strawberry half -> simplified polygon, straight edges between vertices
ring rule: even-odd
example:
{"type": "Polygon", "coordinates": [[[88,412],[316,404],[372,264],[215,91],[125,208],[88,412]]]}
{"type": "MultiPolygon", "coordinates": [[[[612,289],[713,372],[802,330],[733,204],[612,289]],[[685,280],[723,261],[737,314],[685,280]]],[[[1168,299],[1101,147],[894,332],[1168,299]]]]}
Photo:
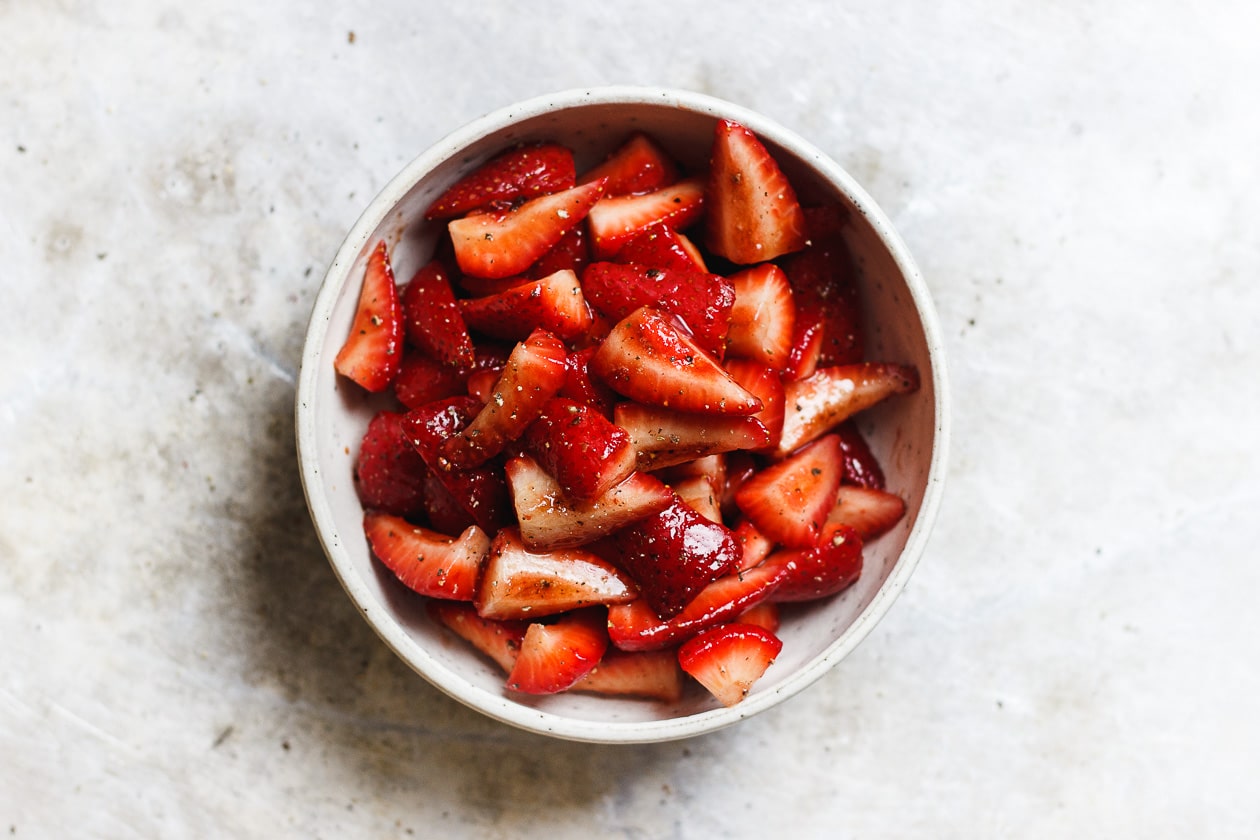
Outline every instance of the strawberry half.
{"type": "Polygon", "coordinates": [[[885,479],[879,463],[854,422],[850,420],[842,423],[835,427],[834,432],[840,439],[843,462],[843,483],[883,490],[885,486],[885,479]]]}
{"type": "Polygon", "coordinates": [[[498,338],[517,341],[525,339],[534,329],[544,329],[569,342],[586,334],[592,325],[592,315],[576,276],[572,270],[563,269],[539,280],[519,283],[506,290],[491,295],[458,301],[459,311],[465,324],[474,331],[498,338]]]}
{"type": "Polygon", "coordinates": [[[433,260],[417,271],[402,293],[401,302],[407,337],[411,344],[433,358],[452,366],[472,366],[475,360],[473,346],[456,301],[445,266],[439,261],[433,260]]]}
{"type": "Polygon", "coordinates": [[[770,445],[771,437],[765,426],[754,417],[698,415],[623,401],[614,410],[615,423],[627,431],[637,456],[638,468],[644,470],[660,469],[715,454],[744,449],[760,449],[770,445]]]}
{"type": "Polygon", "coordinates": [[[642,132],[636,132],[600,164],[582,175],[581,182],[585,183],[606,178],[606,194],[613,196],[650,192],[676,182],[678,175],[678,168],[671,157],[652,139],[642,132]]]}
{"type": "Polygon", "coordinates": [[[919,374],[914,366],[886,363],[862,363],[820,369],[806,379],[788,383],[785,388],[785,419],[777,454],[784,455],[828,432],[849,417],[894,395],[914,392],[919,386],[919,374]]]}
{"type": "Polygon", "coordinates": [[[584,218],[602,194],[603,183],[598,181],[560,192],[537,197],[514,209],[479,213],[451,221],[448,226],[459,268],[467,274],[487,278],[504,278],[523,273],[562,239],[564,235],[584,218]]]}
{"type": "Polygon", "coordinates": [[[524,442],[526,449],[545,470],[560,484],[567,498],[577,501],[589,501],[603,495],[630,475],[636,469],[636,454],[628,431],[611,422],[589,405],[562,398],[554,398],[546,403],[541,414],[525,433],[524,442]]]}
{"type": "Polygon", "coordinates": [[[616,262],[637,264],[658,269],[707,272],[703,257],[693,243],[683,234],[663,223],[656,223],[640,230],[627,240],[615,257],[616,262]]]}
{"type": "Polygon", "coordinates": [[[355,469],[355,476],[359,496],[365,508],[404,517],[416,517],[425,511],[425,483],[428,470],[418,452],[408,442],[402,427],[403,414],[382,410],[370,421],[361,443],[355,469]]]}
{"type": "Polygon", "coordinates": [[[734,294],[734,301],[730,314],[730,327],[727,338],[727,351],[728,355],[750,359],[776,369],[787,367],[795,335],[796,311],[791,287],[785,274],[776,265],[764,263],[736,273],[729,278],[734,294]]]}
{"type": "Polygon", "coordinates": [[[432,203],[426,212],[428,219],[446,219],[458,217],[475,210],[569,189],[575,185],[575,164],[570,150],[557,144],[541,144],[510,149],[492,158],[449,188],[432,203]]]}
{"type": "Polygon", "coordinates": [[[337,372],[371,392],[379,392],[388,387],[398,372],[402,360],[404,332],[399,298],[386,246],[382,239],[369,257],[362,288],[350,333],[335,359],[334,365],[337,372]]]}
{"type": "Polygon", "coordinates": [[[773,634],[759,626],[738,623],[731,623],[708,630],[687,642],[680,648],[678,656],[682,670],[692,676],[725,706],[731,707],[741,702],[774,661],[782,647],[782,642],[773,634]]]}
{"type": "Polygon", "coordinates": [[[751,415],[763,409],[761,402],[737,384],[725,370],[662,312],[650,307],[642,307],[615,325],[590,361],[590,369],[612,388],[625,396],[646,404],[705,414],[751,415]]]}
{"type": "Polygon", "coordinates": [[[520,650],[528,625],[522,621],[501,621],[482,618],[471,604],[460,602],[438,600],[428,600],[425,607],[432,620],[448,628],[496,663],[506,673],[511,671],[520,650]]]}
{"type": "Polygon", "coordinates": [[[569,612],[551,624],[531,623],[527,629],[518,655],[507,680],[508,687],[515,691],[531,694],[551,694],[568,689],[582,677],[595,668],[607,649],[608,639],[601,607],[569,612]]]}
{"type": "Polygon", "coordinates": [[[477,526],[471,526],[455,539],[409,523],[402,518],[386,514],[368,513],[364,519],[364,529],[374,554],[407,587],[423,595],[451,600],[472,601],[480,565],[490,546],[490,538],[477,526]]]}
{"type": "Polygon", "coordinates": [[[626,695],[676,703],[682,696],[682,673],[674,650],[627,652],[609,647],[597,666],[572,685],[572,690],[585,691],[606,695],[626,695]]]}
{"type": "Polygon", "coordinates": [[[490,544],[487,559],[480,577],[474,602],[479,616],[496,619],[520,619],[550,615],[572,609],[601,604],[625,603],[637,596],[633,583],[619,570],[601,558],[589,552],[571,548],[545,552],[532,551],[525,546],[516,528],[505,528],[498,533],[490,544]]]}
{"type": "Polygon", "coordinates": [[[725,367],[735,381],[761,401],[764,408],[752,417],[763,424],[768,434],[769,443],[764,447],[744,447],[750,449],[760,451],[773,450],[778,444],[783,428],[785,408],[785,389],[781,378],[776,371],[759,362],[743,359],[726,359],[725,367]]]}
{"type": "Polygon", "coordinates": [[[685,229],[700,218],[705,208],[705,185],[701,179],[691,178],[670,185],[650,193],[640,195],[604,197],[590,210],[589,217],[593,254],[600,259],[608,259],[616,255],[623,246],[640,231],[659,223],[677,230],[685,229]]]}
{"type": "Polygon", "coordinates": [[[736,503],[741,512],[767,537],[783,545],[793,547],[810,547],[818,544],[829,513],[834,506],[842,475],[839,441],[835,436],[826,436],[786,459],[767,467],[744,483],[736,493],[736,503]]]}
{"type": "Polygon", "coordinates": [[[719,120],[716,126],[711,155],[706,204],[706,241],[711,251],[735,263],[748,265],[765,261],[804,248],[807,239],[805,218],[792,186],[758,138],[745,127],[729,120],[719,120]]]}
{"type": "Polygon", "coordinates": [[[900,521],[906,510],[905,502],[897,495],[879,489],[854,486],[841,486],[836,503],[827,518],[827,527],[849,526],[865,541],[870,541],[889,531],[900,521]]]}
{"type": "Polygon", "coordinates": [[[829,529],[829,534],[819,546],[806,549],[786,549],[771,556],[766,563],[786,565],[789,572],[771,595],[772,601],[789,602],[814,600],[835,594],[845,589],[857,580],[863,570],[862,539],[854,529],[843,525],[829,529]]]}
{"type": "Polygon", "coordinates": [[[506,472],[523,540],[531,549],[544,550],[581,546],[622,529],[658,512],[671,503],[673,492],[658,480],[646,474],[637,472],[596,499],[588,502],[568,501],[556,480],[528,455],[508,459],[506,472]]]}

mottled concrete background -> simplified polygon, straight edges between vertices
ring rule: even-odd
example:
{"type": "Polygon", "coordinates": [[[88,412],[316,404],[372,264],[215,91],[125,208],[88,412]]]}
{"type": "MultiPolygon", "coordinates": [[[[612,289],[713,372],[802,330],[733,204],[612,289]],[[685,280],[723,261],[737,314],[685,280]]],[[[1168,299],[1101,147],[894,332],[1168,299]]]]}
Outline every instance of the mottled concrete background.
{"type": "Polygon", "coordinates": [[[0,834],[21,837],[860,837],[1254,837],[1260,835],[1258,482],[1260,397],[1260,142],[1258,8],[1253,2],[898,3],[704,4],[509,3],[0,0],[0,704],[0,834]],[[291,407],[305,321],[324,268],[361,208],[405,162],[447,131],[501,104],[551,90],[608,83],[656,83],[701,90],[766,112],[825,148],[872,191],[915,251],[941,311],[956,398],[951,485],[931,547],[907,593],[859,651],[804,695],[739,727],[691,742],[617,749],[558,743],[506,729],[447,700],[397,662],[360,620],[329,571],[307,519],[295,465],[291,407]]]}

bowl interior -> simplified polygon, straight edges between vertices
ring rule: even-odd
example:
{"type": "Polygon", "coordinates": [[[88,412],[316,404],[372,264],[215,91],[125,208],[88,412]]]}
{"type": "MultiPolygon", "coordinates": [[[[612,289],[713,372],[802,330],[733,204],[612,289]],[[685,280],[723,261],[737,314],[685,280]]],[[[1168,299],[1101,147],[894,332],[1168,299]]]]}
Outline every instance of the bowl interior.
{"type": "Polygon", "coordinates": [[[445,139],[412,163],[376,199],[356,225],[328,273],[312,316],[297,397],[299,454],[308,501],[324,546],[342,583],[367,620],[399,656],[440,689],[491,716],[517,726],[579,740],[637,742],[682,737],[717,728],[765,708],[807,686],[856,645],[889,606],[913,568],[934,515],[942,476],[945,431],[943,380],[932,308],[913,264],[881,213],[845,172],[800,139],[755,114],[715,99],[682,93],[615,89],[555,95],[496,112],[445,139]],[[521,141],[563,142],[575,151],[580,169],[598,161],[636,129],[647,131],[688,167],[704,168],[716,117],[727,116],[748,125],[767,144],[806,204],[835,200],[850,211],[849,242],[859,265],[870,358],[918,365],[922,390],[867,411],[858,421],[886,472],[889,488],[907,500],[908,514],[894,531],[866,546],[864,573],[855,585],[838,597],[784,610],[783,649],[777,661],[742,704],[725,710],[696,685],[677,705],[573,693],[537,698],[507,692],[501,671],[427,620],[422,602],[371,558],[362,530],[362,511],[354,487],[353,468],[361,437],[373,412],[392,403],[391,398],[372,397],[335,375],[332,361],[349,331],[369,250],[381,237],[388,242],[398,281],[405,281],[429,259],[439,229],[423,219],[423,210],[446,187],[494,153],[521,141]]]}

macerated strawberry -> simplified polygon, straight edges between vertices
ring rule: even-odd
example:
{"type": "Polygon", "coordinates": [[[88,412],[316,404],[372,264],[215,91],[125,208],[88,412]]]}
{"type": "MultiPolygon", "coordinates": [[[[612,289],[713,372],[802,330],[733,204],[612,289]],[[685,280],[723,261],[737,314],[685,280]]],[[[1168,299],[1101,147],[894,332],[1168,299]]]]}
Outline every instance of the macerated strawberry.
{"type": "Polygon", "coordinates": [[[537,260],[529,270],[529,277],[536,279],[541,279],[562,270],[569,270],[580,276],[585,267],[590,261],[589,231],[587,221],[585,219],[565,233],[557,243],[537,260]]]}
{"type": "Polygon", "coordinates": [[[474,364],[474,349],[455,299],[446,267],[434,259],[418,270],[403,290],[401,300],[407,338],[412,345],[433,358],[452,366],[470,366],[474,364]]]}
{"type": "Polygon", "coordinates": [[[754,417],[701,415],[624,401],[614,408],[615,423],[627,431],[636,454],[638,469],[655,470],[687,462],[710,455],[744,449],[761,449],[769,446],[772,439],[764,424],[754,417]]]}
{"type": "Polygon", "coordinates": [[[661,188],[653,192],[639,195],[627,195],[602,198],[590,211],[589,218],[593,254],[600,259],[608,259],[616,255],[625,244],[639,232],[655,224],[664,224],[676,230],[685,229],[701,217],[705,208],[705,188],[702,179],[691,178],[661,188]]]}
{"type": "Polygon", "coordinates": [[[827,517],[827,529],[842,525],[852,528],[863,541],[871,541],[889,531],[900,521],[906,510],[905,501],[895,494],[873,488],[845,485],[840,488],[835,505],[827,517]]]}
{"type": "Polygon", "coordinates": [[[591,376],[589,368],[590,360],[597,350],[597,345],[572,352],[566,360],[566,378],[558,396],[589,405],[607,418],[611,418],[613,409],[617,396],[615,392],[602,382],[594,380],[591,376]]]}
{"type": "Polygon", "coordinates": [[[759,531],[751,521],[744,519],[735,527],[732,533],[741,550],[741,559],[737,571],[746,571],[760,564],[771,552],[775,546],[774,542],[759,531]]]}
{"type": "Polygon", "coordinates": [[[732,356],[753,360],[776,369],[785,368],[789,361],[795,335],[796,310],[791,287],[785,274],[776,266],[770,263],[763,263],[731,275],[729,279],[734,291],[734,303],[730,312],[730,327],[727,337],[727,353],[732,356]]]}
{"type": "Polygon", "coordinates": [[[575,167],[571,150],[556,144],[540,144],[510,149],[494,157],[458,181],[435,200],[425,213],[428,219],[447,219],[461,216],[472,211],[569,189],[575,185],[575,167]]]}
{"type": "Polygon", "coordinates": [[[564,346],[558,338],[543,329],[537,329],[513,350],[488,399],[468,425],[443,445],[442,454],[456,468],[477,467],[501,452],[508,443],[519,438],[524,431],[540,414],[544,405],[556,394],[564,381],[567,354],[564,346]]]}
{"type": "Polygon", "coordinates": [[[457,536],[476,522],[461,503],[446,489],[446,485],[430,470],[426,469],[424,475],[424,509],[425,517],[433,530],[448,536],[457,536]]]}
{"type": "Polygon", "coordinates": [[[472,298],[481,298],[501,294],[517,287],[530,283],[535,278],[530,275],[517,275],[501,278],[485,278],[468,275],[460,275],[457,282],[460,289],[472,298]]]}
{"type": "Polygon", "coordinates": [[[732,623],[710,629],[690,640],[679,649],[679,662],[682,669],[698,681],[725,706],[731,707],[741,702],[774,661],[782,648],[782,641],[760,626],[732,623]]]}
{"type": "Polygon", "coordinates": [[[474,524],[455,539],[415,525],[399,517],[378,513],[367,513],[364,519],[364,529],[374,554],[407,587],[423,595],[451,600],[472,601],[480,566],[490,546],[490,537],[474,524]]]}
{"type": "Polygon", "coordinates": [[[599,604],[626,603],[638,595],[634,585],[624,573],[597,555],[575,548],[538,552],[525,546],[516,528],[505,528],[494,537],[478,582],[474,603],[480,616],[497,619],[532,618],[599,604]]]}
{"type": "Polygon", "coordinates": [[[646,404],[703,414],[751,415],[763,409],[761,402],[736,383],[724,369],[661,311],[644,306],[630,314],[615,326],[590,360],[590,370],[619,393],[646,404]]]}
{"type": "Polygon", "coordinates": [[[426,602],[426,610],[434,621],[448,628],[494,662],[506,673],[511,671],[518,655],[528,626],[525,621],[487,619],[478,615],[474,607],[468,603],[433,599],[426,602]]]}
{"type": "Polygon", "coordinates": [[[508,210],[479,213],[451,221],[448,226],[459,268],[467,274],[487,278],[503,278],[523,273],[562,239],[564,235],[584,218],[602,194],[603,182],[595,182],[556,193],[536,197],[519,206],[508,210]]]}
{"type": "Polygon", "coordinates": [[[785,403],[785,389],[781,378],[776,371],[759,362],[746,359],[731,358],[726,360],[725,367],[735,381],[761,401],[764,408],[752,417],[762,423],[767,431],[770,442],[764,447],[744,447],[758,451],[771,451],[777,447],[784,421],[785,403]]]}
{"type": "Polygon", "coordinates": [[[760,140],[747,128],[724,118],[716,124],[707,189],[705,229],[707,245],[712,252],[738,264],[748,265],[765,261],[804,248],[806,241],[805,218],[793,188],[760,140]]]}
{"type": "Polygon", "coordinates": [[[818,544],[828,515],[835,503],[842,475],[839,441],[835,436],[826,436],[782,461],[770,465],[744,483],[736,493],[736,503],[741,512],[767,537],[783,545],[793,547],[808,547],[818,544]]]}
{"type": "Polygon", "coordinates": [[[501,339],[523,341],[534,329],[544,329],[567,341],[582,337],[591,327],[592,315],[576,276],[571,270],[563,269],[544,278],[519,284],[496,294],[459,301],[459,308],[465,323],[474,331],[501,339]]]}
{"type": "Polygon", "coordinates": [[[636,454],[627,430],[611,422],[590,405],[563,398],[553,398],[545,404],[539,417],[527,429],[523,440],[526,449],[535,459],[562,487],[567,498],[577,501],[588,501],[599,497],[628,477],[636,469],[636,454]]]}
{"type": "Polygon", "coordinates": [[[685,235],[666,224],[659,222],[642,229],[629,238],[615,256],[614,262],[636,264],[655,269],[708,272],[703,257],[695,246],[685,235]]]}
{"type": "Polygon", "coordinates": [[[601,163],[582,175],[580,181],[584,183],[606,178],[606,194],[612,196],[650,192],[675,182],[678,177],[678,167],[669,154],[647,135],[641,132],[635,132],[616,150],[601,163]]]}
{"type": "Polygon", "coordinates": [[[683,479],[673,484],[672,488],[682,501],[710,522],[722,524],[722,517],[717,497],[712,482],[707,476],[699,475],[683,479]]]}
{"type": "Polygon", "coordinates": [[[841,422],[833,431],[840,439],[843,462],[843,476],[842,483],[883,490],[885,486],[885,479],[880,465],[862,434],[852,420],[841,422]]]}
{"type": "Polygon", "coordinates": [[[659,617],[668,618],[677,614],[706,586],[738,565],[740,551],[731,534],[724,526],[709,521],[671,492],[671,503],[661,511],[593,546],[593,550],[622,569],[635,581],[641,594],[659,617]]]}
{"type": "Polygon", "coordinates": [[[673,492],[658,480],[646,474],[637,472],[596,499],[588,502],[575,502],[567,500],[559,483],[530,456],[516,456],[507,461],[506,472],[524,544],[536,550],[557,549],[584,545],[635,523],[662,510],[673,498],[673,492]]]}
{"type": "Polygon", "coordinates": [[[814,600],[835,594],[845,589],[859,578],[863,564],[862,539],[854,529],[843,525],[830,528],[821,545],[804,549],[785,549],[774,553],[766,560],[767,564],[784,564],[790,571],[771,595],[772,600],[778,602],[790,602],[814,600]]]}
{"type": "Polygon", "coordinates": [[[451,366],[416,351],[410,351],[404,354],[402,365],[393,383],[394,392],[399,401],[408,408],[414,408],[442,399],[465,394],[467,390],[467,381],[474,372],[486,370],[502,370],[511,349],[496,344],[480,343],[474,349],[474,363],[470,366],[451,366]]]}
{"type": "Polygon", "coordinates": [[[914,392],[919,386],[919,374],[913,366],[888,363],[862,363],[819,369],[806,379],[787,383],[785,390],[785,418],[777,453],[785,455],[826,433],[853,415],[894,395],[914,392]]]}
{"type": "Polygon", "coordinates": [[[380,411],[371,419],[361,443],[355,467],[355,478],[359,497],[365,508],[408,518],[416,517],[424,512],[426,467],[420,456],[407,440],[402,427],[402,414],[390,411],[380,411]]]}
{"type": "Polygon", "coordinates": [[[668,702],[677,702],[682,696],[682,673],[674,650],[630,652],[609,648],[597,666],[576,682],[570,690],[591,692],[606,695],[620,695],[640,697],[668,702]]]}
{"type": "Polygon", "coordinates": [[[819,366],[854,364],[864,359],[864,333],[854,262],[843,239],[844,216],[836,205],[804,209],[809,242],[805,249],[784,259],[782,266],[796,297],[799,317],[820,324],[819,366]]]}
{"type": "Polygon", "coordinates": [[[781,623],[780,609],[777,603],[770,601],[764,601],[746,610],[736,618],[736,622],[760,627],[771,633],[778,633],[781,623]]]}
{"type": "Polygon", "coordinates": [[[336,357],[334,364],[336,371],[372,393],[388,388],[398,371],[402,361],[404,332],[401,307],[386,245],[382,239],[370,254],[351,332],[336,357]]]}
{"type": "Polygon", "coordinates": [[[825,332],[823,322],[815,317],[803,317],[798,313],[787,365],[784,369],[782,376],[785,382],[798,381],[811,376],[817,369],[821,356],[825,332]]]}
{"type": "Polygon", "coordinates": [[[718,492],[718,488],[724,488],[726,481],[726,464],[727,454],[721,453],[694,459],[672,466],[658,470],[654,474],[663,481],[670,485],[696,477],[703,477],[709,480],[713,488],[718,492]]]}
{"type": "Polygon", "coordinates": [[[583,272],[582,286],[591,305],[614,320],[623,319],[641,307],[648,306],[673,314],[682,320],[698,345],[716,358],[721,359],[725,351],[735,292],[730,281],[718,275],[701,272],[691,268],[660,268],[634,263],[608,262],[593,262],[583,272]]]}
{"type": "Polygon", "coordinates": [[[507,680],[508,687],[515,691],[531,694],[551,694],[568,689],[582,677],[595,668],[609,646],[603,609],[596,607],[567,613],[553,623],[531,623],[526,632],[518,655],[507,680]]]}

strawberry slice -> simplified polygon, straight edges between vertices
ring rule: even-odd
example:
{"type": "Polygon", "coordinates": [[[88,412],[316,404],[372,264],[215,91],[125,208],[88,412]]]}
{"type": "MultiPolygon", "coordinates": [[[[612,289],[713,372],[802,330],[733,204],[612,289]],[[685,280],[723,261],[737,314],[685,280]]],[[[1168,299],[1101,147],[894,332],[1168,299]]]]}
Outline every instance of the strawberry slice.
{"type": "Polygon", "coordinates": [[[729,120],[721,120],[716,124],[709,171],[706,222],[706,241],[711,251],[735,263],[748,265],[765,261],[804,248],[807,239],[805,218],[793,188],[765,147],[748,128],[729,120]]]}
{"type": "Polygon", "coordinates": [[[819,319],[802,317],[798,311],[788,362],[782,375],[785,381],[798,381],[809,377],[816,371],[821,357],[825,334],[824,323],[819,319]]]}
{"type": "Polygon", "coordinates": [[[644,470],[660,469],[715,454],[744,449],[760,449],[769,445],[772,439],[764,424],[754,417],[698,415],[623,401],[614,410],[615,423],[628,433],[637,457],[638,468],[644,470]]]}
{"type": "Polygon", "coordinates": [[[496,663],[506,673],[510,672],[516,660],[528,626],[524,621],[501,621],[482,618],[471,604],[460,602],[438,600],[428,600],[425,608],[433,621],[448,628],[496,663]]]}
{"type": "Polygon", "coordinates": [[[426,469],[424,475],[424,512],[429,524],[433,530],[448,536],[457,536],[476,522],[464,507],[446,488],[445,484],[430,470],[426,469]]]}
{"type": "Polygon", "coordinates": [[[336,371],[371,392],[381,392],[390,385],[401,365],[404,335],[400,302],[386,246],[382,239],[369,257],[364,280],[350,334],[336,357],[334,364],[336,371]]]}
{"type": "Polygon", "coordinates": [[[566,499],[560,485],[531,457],[524,455],[508,459],[506,472],[523,540],[528,547],[537,550],[551,550],[584,545],[655,514],[670,504],[673,495],[669,488],[653,477],[637,472],[592,502],[573,502],[566,499]]]}
{"type": "Polygon", "coordinates": [[[731,282],[721,276],[697,271],[691,268],[660,268],[634,263],[594,262],[583,273],[582,285],[591,304],[615,321],[624,318],[643,306],[651,306],[678,316],[692,333],[696,343],[719,360],[724,355],[735,293],[731,282]]]}
{"type": "Polygon", "coordinates": [[[672,650],[629,652],[608,648],[597,666],[572,685],[572,690],[592,692],[604,695],[625,695],[676,703],[682,697],[682,672],[679,666],[676,652],[672,650]]]}
{"type": "Polygon", "coordinates": [[[752,418],[762,423],[767,431],[770,443],[763,447],[745,447],[759,451],[773,450],[777,445],[782,432],[785,409],[785,389],[781,378],[776,371],[759,362],[743,359],[726,359],[725,367],[735,381],[761,401],[764,408],[752,418]]]}
{"type": "Polygon", "coordinates": [[[749,624],[760,627],[773,634],[777,634],[781,625],[780,607],[773,601],[764,601],[746,610],[736,618],[737,623],[749,624]]]}
{"type": "Polygon", "coordinates": [[[708,479],[715,490],[725,486],[727,472],[726,467],[727,454],[722,453],[697,458],[655,472],[656,476],[668,484],[674,484],[695,477],[703,477],[708,479]]]}
{"type": "Polygon", "coordinates": [[[603,610],[597,607],[568,613],[551,624],[531,623],[526,631],[519,653],[507,679],[508,687],[515,691],[531,694],[551,694],[567,689],[596,667],[609,645],[603,610]]]}
{"type": "Polygon", "coordinates": [[[761,533],[751,521],[745,519],[740,522],[733,532],[733,536],[741,549],[741,558],[738,571],[746,571],[758,565],[769,556],[775,546],[774,542],[761,533]]]}
{"type": "Polygon", "coordinates": [[[683,234],[664,223],[655,223],[639,231],[629,238],[615,256],[615,262],[637,264],[653,268],[668,270],[708,272],[703,258],[696,246],[683,234]]]}
{"type": "Polygon", "coordinates": [[[390,411],[381,411],[372,418],[361,442],[355,470],[355,476],[359,497],[365,508],[404,517],[417,517],[425,511],[425,483],[428,472],[423,460],[407,440],[402,427],[402,414],[390,411]]]}
{"type": "Polygon", "coordinates": [[[679,650],[678,657],[682,670],[692,676],[726,707],[732,707],[741,702],[774,661],[783,646],[781,640],[762,627],[739,623],[731,623],[708,630],[685,643],[679,650]]]}
{"type": "Polygon", "coordinates": [[[407,338],[412,345],[433,358],[452,366],[472,366],[475,360],[473,346],[455,299],[447,270],[439,260],[433,260],[417,271],[402,293],[401,300],[407,338]]]}
{"type": "Polygon", "coordinates": [[[459,537],[453,538],[412,524],[401,518],[387,514],[369,513],[364,517],[364,529],[374,554],[407,587],[423,595],[451,600],[472,601],[480,565],[490,547],[490,540],[484,531],[474,525],[465,530],[459,537]]]}
{"type": "Polygon", "coordinates": [[[537,260],[558,243],[564,235],[582,220],[602,194],[603,183],[598,181],[560,192],[537,197],[514,209],[479,213],[451,221],[448,226],[459,268],[467,274],[485,278],[504,278],[523,273],[537,260]]]}
{"type": "Polygon", "coordinates": [[[642,307],[615,325],[590,361],[590,369],[613,389],[630,398],[646,404],[705,414],[752,415],[764,408],[760,401],[737,384],[725,370],[662,312],[650,307],[642,307]]]}
{"type": "Polygon", "coordinates": [[[777,452],[781,456],[826,433],[849,417],[894,395],[914,392],[919,386],[919,374],[913,366],[888,363],[863,363],[819,369],[806,379],[788,383],[785,388],[786,410],[783,429],[777,452]]]}
{"type": "Polygon", "coordinates": [[[485,370],[500,370],[504,367],[511,348],[489,343],[480,343],[474,347],[474,360],[472,366],[459,366],[453,367],[415,351],[405,353],[401,367],[393,383],[395,396],[406,408],[416,408],[431,402],[465,394],[468,380],[473,372],[485,370]]]}
{"type": "Polygon", "coordinates": [[[661,649],[686,640],[707,628],[731,621],[745,610],[766,599],[789,571],[784,564],[762,564],[746,571],[727,575],[708,585],[678,614],[666,620],[657,616],[644,598],[622,605],[608,607],[608,630],[613,643],[618,649],[635,651],[661,649]]]}
{"type": "Polygon", "coordinates": [[[566,359],[566,378],[558,396],[589,405],[606,418],[612,417],[616,394],[603,383],[592,379],[589,368],[589,361],[598,348],[591,346],[574,352],[566,359]]]}
{"type": "Polygon", "coordinates": [[[631,239],[642,230],[658,223],[677,230],[685,229],[702,217],[706,202],[704,181],[698,178],[689,178],[647,194],[604,197],[590,210],[589,219],[593,254],[600,259],[610,259],[631,239]]]}
{"type": "Polygon", "coordinates": [[[862,539],[854,529],[844,525],[833,527],[829,526],[829,534],[821,545],[806,549],[787,549],[777,552],[768,559],[767,563],[785,565],[790,571],[771,595],[772,601],[789,602],[814,600],[838,593],[854,583],[860,575],[863,563],[862,539]]]}
{"type": "Polygon", "coordinates": [[[474,602],[480,616],[495,619],[519,619],[544,616],[592,605],[625,603],[637,596],[634,585],[622,572],[598,556],[580,549],[564,549],[546,552],[531,551],[523,544],[518,529],[506,527],[497,534],[489,547],[488,557],[480,578],[474,602]]]}
{"type": "Polygon", "coordinates": [[[833,430],[840,440],[843,462],[843,476],[842,483],[882,490],[886,487],[884,475],[878,461],[854,422],[850,420],[841,423],[833,430]]]}
{"type": "Polygon", "coordinates": [[[675,492],[682,501],[703,517],[713,523],[722,524],[722,518],[718,500],[712,481],[707,476],[697,475],[682,480],[672,485],[675,492]]]}
{"type": "Polygon", "coordinates": [[[583,270],[590,260],[589,232],[587,222],[584,220],[564,234],[553,247],[539,258],[529,270],[529,277],[536,279],[541,279],[561,270],[569,270],[580,276],[583,270]]]}
{"type": "Polygon", "coordinates": [[[575,185],[575,164],[570,150],[557,144],[541,144],[510,149],[492,158],[449,188],[432,203],[426,212],[426,219],[449,219],[464,215],[472,211],[569,189],[575,185]]]}
{"type": "Polygon", "coordinates": [[[740,487],[761,469],[759,463],[748,452],[737,452],[726,455],[725,482],[722,487],[720,500],[724,516],[733,520],[738,514],[738,509],[735,503],[735,495],[740,487]]]}
{"type": "Polygon", "coordinates": [[[827,516],[827,527],[847,526],[853,529],[863,541],[871,541],[890,530],[900,521],[906,510],[905,502],[897,495],[879,489],[846,485],[841,487],[834,507],[827,516]]]}
{"type": "Polygon", "coordinates": [[[563,398],[553,398],[545,404],[539,417],[526,431],[524,439],[525,448],[546,471],[560,484],[567,498],[577,501],[590,501],[603,495],[630,475],[636,469],[636,453],[629,434],[622,428],[609,421],[595,409],[586,404],[563,398]]]}
{"type": "Polygon", "coordinates": [[[727,351],[729,355],[757,361],[776,369],[785,368],[789,361],[795,335],[796,312],[791,287],[784,272],[773,264],[764,263],[736,273],[729,278],[734,292],[734,303],[730,313],[730,327],[727,338],[727,351]]]}
{"type": "Polygon", "coordinates": [[[557,392],[564,382],[567,353],[560,339],[539,328],[514,349],[488,400],[469,424],[444,445],[442,454],[454,467],[466,469],[479,466],[501,452],[508,443],[518,438],[539,415],[543,407],[557,392]]]}
{"type": "Polygon", "coordinates": [[[606,178],[606,194],[612,196],[650,192],[676,182],[679,169],[673,160],[652,138],[641,132],[635,132],[603,162],[581,176],[581,184],[606,178]]]}
{"type": "Polygon", "coordinates": [[[522,282],[496,294],[459,301],[459,310],[463,320],[473,331],[498,338],[517,341],[525,339],[534,329],[544,329],[567,341],[586,335],[592,324],[592,315],[576,275],[570,269],[563,269],[539,280],[522,282]]]}
{"type": "Polygon", "coordinates": [[[835,503],[842,475],[839,440],[834,436],[827,436],[813,443],[786,459],[768,467],[744,483],[736,493],[736,504],[741,511],[767,537],[783,545],[793,547],[810,547],[818,544],[828,515],[835,503]]]}
{"type": "Polygon", "coordinates": [[[855,264],[841,234],[845,223],[843,212],[833,205],[803,210],[810,242],[805,249],[783,260],[783,268],[796,297],[800,317],[818,324],[821,332],[819,365],[826,366],[853,364],[863,360],[864,335],[855,264]]]}

